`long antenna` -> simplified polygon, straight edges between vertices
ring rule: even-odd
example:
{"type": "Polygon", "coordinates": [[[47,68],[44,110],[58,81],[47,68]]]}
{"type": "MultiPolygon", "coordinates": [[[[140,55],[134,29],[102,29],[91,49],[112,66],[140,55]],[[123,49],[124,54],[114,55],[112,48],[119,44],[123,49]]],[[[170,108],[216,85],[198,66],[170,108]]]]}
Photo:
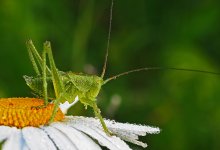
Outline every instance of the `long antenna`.
{"type": "Polygon", "coordinates": [[[140,68],[136,69],[121,73],[117,75],[111,77],[105,80],[104,83],[105,84],[110,81],[115,79],[121,76],[122,76],[135,72],[143,71],[154,70],[174,70],[181,71],[194,72],[203,73],[216,75],[220,75],[220,73],[212,72],[213,71],[208,71],[193,69],[180,68],[166,67],[150,67],[148,68],[140,68]]]}
{"type": "Polygon", "coordinates": [[[112,0],[111,3],[110,11],[109,26],[107,43],[107,47],[106,51],[104,64],[101,76],[101,78],[104,78],[105,73],[107,64],[108,57],[108,53],[110,45],[111,32],[112,24],[112,14],[113,10],[114,0],[112,0]]]}

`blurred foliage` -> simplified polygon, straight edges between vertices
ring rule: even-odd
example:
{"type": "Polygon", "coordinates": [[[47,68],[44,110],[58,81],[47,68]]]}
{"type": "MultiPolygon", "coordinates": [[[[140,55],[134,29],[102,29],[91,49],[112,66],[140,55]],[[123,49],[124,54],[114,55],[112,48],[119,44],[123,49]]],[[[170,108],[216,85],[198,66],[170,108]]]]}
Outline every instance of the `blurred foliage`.
{"type": "MultiPolygon", "coordinates": [[[[99,1],[95,0],[32,0],[0,0],[0,7],[0,46],[1,50],[0,57],[0,97],[20,97],[33,96],[23,80],[22,75],[35,75],[26,51],[25,42],[30,37],[36,44],[38,49],[42,49],[42,44],[46,39],[51,41],[58,68],[63,71],[87,72],[101,74],[107,40],[110,0],[99,1]]],[[[137,1],[129,0],[116,0],[113,12],[113,24],[108,65],[106,77],[138,67],[157,66],[180,67],[220,72],[220,27],[220,1],[216,0],[141,0],[137,1]]],[[[98,103],[102,110],[103,116],[122,122],[140,123],[158,126],[162,129],[161,134],[148,136],[142,140],[148,141],[150,149],[189,150],[205,149],[216,150],[220,149],[219,139],[220,135],[220,80],[219,76],[198,73],[175,71],[148,71],[130,75],[111,82],[105,86],[100,94],[98,103]]],[[[83,106],[78,104],[70,110],[70,114],[79,115],[92,115],[91,110],[85,111],[83,106]]]]}

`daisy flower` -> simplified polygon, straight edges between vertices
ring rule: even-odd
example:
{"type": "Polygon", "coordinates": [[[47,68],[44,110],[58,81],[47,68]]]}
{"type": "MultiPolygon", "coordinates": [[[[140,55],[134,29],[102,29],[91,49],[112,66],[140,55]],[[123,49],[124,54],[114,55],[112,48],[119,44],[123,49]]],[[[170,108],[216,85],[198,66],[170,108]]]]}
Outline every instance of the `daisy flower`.
{"type": "Polygon", "coordinates": [[[144,147],[144,149],[148,145],[137,140],[139,136],[144,136],[148,133],[149,134],[156,134],[160,132],[159,128],[142,125],[138,125],[125,123],[118,123],[114,121],[110,120],[105,120],[106,124],[109,129],[113,134],[112,136],[108,136],[103,130],[101,125],[98,119],[94,118],[85,117],[79,116],[65,116],[62,111],[66,112],[67,110],[72,104],[66,103],[62,104],[55,117],[54,122],[48,125],[49,120],[53,110],[54,105],[49,103],[46,107],[38,108],[36,106],[43,106],[43,100],[34,98],[2,98],[0,101],[0,142],[4,144],[2,144],[2,149],[5,150],[54,150],[58,149],[63,150],[98,150],[104,147],[113,150],[127,150],[132,149],[123,141],[125,141],[144,147]]]}

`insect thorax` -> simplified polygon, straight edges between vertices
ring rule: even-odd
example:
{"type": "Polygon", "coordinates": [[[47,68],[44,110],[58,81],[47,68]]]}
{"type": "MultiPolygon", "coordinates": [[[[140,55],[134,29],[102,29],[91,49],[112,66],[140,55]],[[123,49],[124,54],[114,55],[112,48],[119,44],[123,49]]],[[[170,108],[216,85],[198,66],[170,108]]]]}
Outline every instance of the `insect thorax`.
{"type": "Polygon", "coordinates": [[[95,75],[90,75],[81,73],[77,73],[69,72],[65,75],[66,77],[67,78],[63,80],[66,80],[64,81],[66,86],[65,86],[67,89],[69,85],[69,88],[72,87],[72,90],[76,90],[71,93],[78,93],[76,94],[80,97],[78,98],[83,97],[91,99],[91,100],[96,98],[99,93],[100,90],[102,85],[103,85],[103,79],[95,75]]]}

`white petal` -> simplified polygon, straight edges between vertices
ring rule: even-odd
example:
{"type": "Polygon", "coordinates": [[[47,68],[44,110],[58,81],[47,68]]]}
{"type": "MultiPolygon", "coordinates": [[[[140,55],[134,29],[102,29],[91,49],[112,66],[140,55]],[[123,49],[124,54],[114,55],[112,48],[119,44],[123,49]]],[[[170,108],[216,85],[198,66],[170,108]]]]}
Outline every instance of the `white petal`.
{"type": "MultiPolygon", "coordinates": [[[[144,125],[138,125],[126,123],[118,123],[114,121],[109,120],[105,120],[105,122],[108,127],[108,128],[122,131],[126,131],[132,133],[134,133],[138,135],[144,136],[147,134],[145,133],[154,134],[158,134],[160,131],[161,130],[157,127],[152,127],[144,125]]],[[[65,117],[71,119],[71,121],[89,124],[94,124],[92,125],[100,126],[99,120],[94,118],[84,117],[65,117]]]]}
{"type": "Polygon", "coordinates": [[[28,149],[30,148],[25,144],[22,149],[23,150],[30,150],[32,149],[28,149]]]}
{"type": "MultiPolygon", "coordinates": [[[[147,147],[147,144],[137,140],[139,139],[137,138],[132,135],[132,136],[126,133],[120,132],[122,133],[117,133],[117,136],[126,141],[137,145],[141,146],[145,148],[147,147]]],[[[114,131],[113,133],[115,134],[114,131]]]]}
{"type": "Polygon", "coordinates": [[[158,134],[160,131],[160,129],[156,127],[152,127],[144,125],[139,125],[124,123],[116,123],[113,121],[105,120],[106,123],[108,127],[114,129],[123,131],[122,130],[129,132],[134,133],[138,135],[144,136],[147,134],[145,133],[154,134],[158,134]]]}
{"type": "Polygon", "coordinates": [[[83,133],[77,130],[62,123],[55,123],[50,126],[52,126],[60,130],[61,131],[66,134],[73,143],[75,143],[75,144],[79,150],[101,150],[101,148],[90,138],[83,133]]]}
{"type": "Polygon", "coordinates": [[[50,126],[46,126],[48,127],[42,127],[42,128],[49,136],[54,142],[59,149],[60,150],[77,150],[76,146],[71,141],[67,136],[55,128],[50,126]]]}
{"type": "Polygon", "coordinates": [[[27,148],[26,144],[25,143],[23,137],[22,139],[22,134],[20,129],[17,129],[12,132],[10,136],[3,145],[3,148],[1,149],[6,150],[23,150],[23,148],[27,148]]]}
{"type": "MultiPolygon", "coordinates": [[[[138,136],[145,136],[146,134],[147,133],[152,134],[156,134],[160,132],[160,129],[158,128],[147,126],[139,125],[124,123],[118,123],[114,121],[109,120],[105,120],[105,122],[110,131],[112,131],[112,133],[116,135],[122,139],[126,141],[130,142],[143,147],[147,147],[147,144],[138,141],[138,136]]],[[[94,126],[100,129],[102,129],[102,128],[98,119],[93,118],[81,117],[66,117],[68,122],[71,122],[71,124],[82,124],[87,125],[87,126],[92,124],[94,126]]]]}
{"type": "Polygon", "coordinates": [[[92,125],[88,126],[84,124],[74,124],[70,123],[69,125],[87,134],[98,141],[102,146],[106,146],[108,148],[112,150],[130,150],[129,146],[123,141],[119,138],[115,136],[110,136],[106,135],[106,134],[103,130],[96,127],[92,125]]]}
{"type": "Polygon", "coordinates": [[[77,103],[79,100],[78,96],[76,96],[75,100],[71,103],[70,103],[67,101],[65,101],[62,105],[62,102],[59,106],[61,110],[64,114],[66,114],[69,108],[77,103]]]}
{"type": "Polygon", "coordinates": [[[17,128],[13,128],[6,126],[0,126],[0,142],[1,142],[5,139],[9,137],[16,129],[17,128]]]}
{"type": "Polygon", "coordinates": [[[27,142],[28,148],[29,146],[31,150],[56,150],[56,148],[52,141],[51,140],[43,130],[38,128],[32,127],[27,127],[22,129],[23,136],[25,140],[26,144],[27,142]]]}

